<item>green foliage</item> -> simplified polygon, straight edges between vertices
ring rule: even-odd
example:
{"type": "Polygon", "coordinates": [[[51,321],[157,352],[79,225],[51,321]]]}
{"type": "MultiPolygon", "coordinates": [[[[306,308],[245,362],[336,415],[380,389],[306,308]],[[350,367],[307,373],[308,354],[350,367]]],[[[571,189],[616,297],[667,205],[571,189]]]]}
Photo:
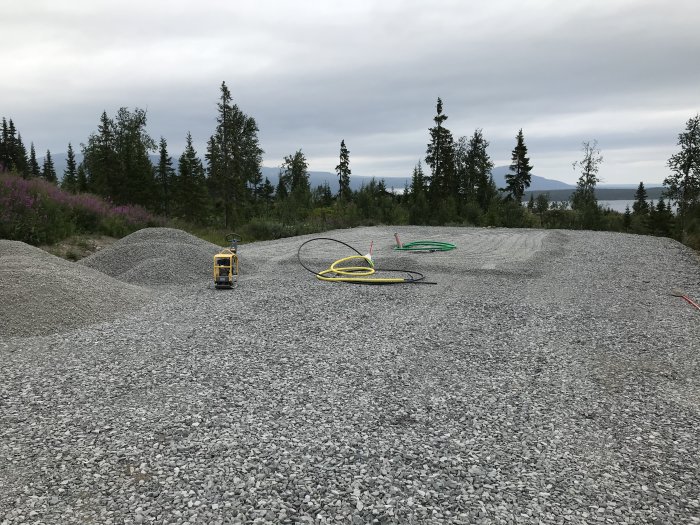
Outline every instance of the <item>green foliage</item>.
{"type": "Polygon", "coordinates": [[[598,174],[603,158],[597,145],[597,141],[591,142],[582,142],[584,155],[582,160],[573,163],[574,170],[580,169],[581,174],[577,183],[577,187],[571,197],[571,208],[580,212],[582,227],[587,228],[595,224],[595,218],[598,214],[597,210],[597,199],[595,193],[596,184],[600,181],[598,174]]]}
{"type": "Polygon", "coordinates": [[[352,197],[352,192],[350,188],[350,179],[351,171],[349,163],[349,152],[345,144],[344,140],[341,140],[339,159],[339,163],[335,169],[339,179],[339,186],[338,197],[342,200],[350,200],[352,197]]]}
{"type": "Polygon", "coordinates": [[[155,141],[146,133],[146,111],[137,108],[132,112],[122,106],[114,119],[109,119],[105,111],[101,115],[97,133],[91,134],[87,144],[81,145],[84,157],[82,164],[86,174],[86,184],[89,191],[109,199],[116,204],[133,204],[155,210],[157,201],[154,171],[148,153],[156,150],[155,141]]]}
{"type": "Polygon", "coordinates": [[[427,146],[425,161],[431,169],[432,174],[430,178],[429,191],[431,202],[436,203],[450,195],[456,195],[459,190],[459,186],[455,171],[454,150],[454,142],[451,132],[443,125],[448,116],[444,114],[442,100],[438,97],[436,107],[435,126],[429,129],[430,141],[427,146]]]}
{"type": "Polygon", "coordinates": [[[86,194],[75,195],[60,189],[55,184],[36,178],[26,179],[10,174],[0,174],[0,238],[22,241],[34,245],[55,243],[76,233],[96,233],[114,236],[123,236],[138,229],[149,226],[162,225],[162,220],[135,206],[115,206],[94,195],[86,194]]]}
{"type": "Polygon", "coordinates": [[[159,145],[159,162],[155,169],[155,179],[157,191],[157,200],[155,208],[158,212],[166,216],[170,216],[172,209],[174,199],[175,199],[173,187],[176,175],[172,160],[168,152],[166,139],[161,137],[159,145]]]}
{"type": "Polygon", "coordinates": [[[224,81],[222,82],[220,99],[218,107],[217,127],[208,142],[206,156],[210,188],[214,198],[219,202],[215,209],[221,209],[223,222],[227,227],[246,219],[252,208],[256,188],[261,182],[261,166],[263,150],[260,148],[257,134],[259,130],[255,119],[243,113],[237,105],[233,103],[231,95],[224,81]]]}
{"type": "Polygon", "coordinates": [[[0,171],[15,171],[21,173],[25,171],[26,165],[26,152],[12,120],[7,120],[4,116],[2,119],[2,128],[0,136],[0,171]]]}
{"type": "Polygon", "coordinates": [[[520,203],[525,191],[530,185],[531,181],[531,177],[530,173],[533,168],[530,164],[527,156],[527,147],[525,147],[522,129],[520,129],[516,138],[516,145],[512,153],[512,161],[509,169],[509,173],[505,175],[506,185],[505,191],[508,193],[508,199],[520,203]]]}
{"type": "Polygon", "coordinates": [[[309,183],[308,166],[306,159],[302,151],[298,150],[292,155],[286,156],[280,172],[280,177],[278,194],[279,198],[278,204],[279,216],[285,224],[289,224],[305,220],[312,206],[312,197],[309,183]]]}
{"type": "Polygon", "coordinates": [[[678,143],[680,150],[668,159],[668,166],[672,172],[664,181],[664,185],[667,189],[667,196],[678,205],[679,219],[679,236],[685,242],[694,243],[696,219],[695,214],[700,204],[700,114],[698,114],[687,121],[685,131],[679,134],[678,143]]]}
{"type": "Polygon", "coordinates": [[[30,145],[30,155],[28,163],[28,172],[22,175],[26,176],[24,177],[38,178],[41,176],[41,172],[39,164],[37,160],[35,149],[33,142],[30,145]]]}
{"type": "Polygon", "coordinates": [[[549,194],[531,195],[527,208],[520,205],[521,193],[529,184],[529,163],[521,129],[517,139],[508,187],[509,198],[502,199],[492,177],[493,164],[487,152],[489,144],[478,128],[471,137],[454,142],[445,122],[440,98],[425,158],[433,173],[427,178],[419,161],[402,196],[388,190],[383,180],[372,179],[355,193],[349,190],[349,153],[341,140],[340,160],[336,169],[341,187],[348,186],[335,197],[327,184],[310,190],[307,161],[301,149],[284,159],[277,186],[260,176],[261,149],[257,146],[257,123],[238,109],[223,83],[216,130],[207,144],[206,168],[198,157],[188,132],[186,147],[174,171],[164,138],[160,140],[160,162],[153,167],[147,155],[156,145],[145,132],[145,111],[121,109],[113,120],[103,112],[97,132],[82,146],[85,160],[77,167],[70,143],[61,190],[51,183],[53,165],[49,151],[40,170],[32,142],[29,156],[13,123],[4,119],[0,144],[0,171],[19,173],[0,175],[0,236],[38,244],[51,243],[77,233],[103,234],[120,237],[142,227],[166,224],[164,220],[147,212],[147,208],[171,217],[171,224],[220,245],[231,228],[244,236],[245,241],[273,239],[359,225],[408,224],[594,229],[673,236],[700,250],[700,209],[698,185],[698,116],[688,122],[687,130],[678,137],[681,150],[668,161],[673,173],[666,181],[670,199],[677,199],[681,213],[674,216],[669,201],[661,197],[655,206],[641,182],[635,194],[635,206],[622,214],[600,208],[595,194],[602,157],[595,141],[583,144],[583,160],[574,164],[581,176],[569,202],[550,203],[549,194]]]}
{"type": "Polygon", "coordinates": [[[47,150],[43,165],[41,172],[41,177],[45,180],[52,183],[57,183],[57,177],[54,164],[49,150],[47,150]]]}
{"type": "Polygon", "coordinates": [[[191,134],[188,132],[186,139],[186,147],[179,160],[177,175],[171,180],[172,192],[172,211],[175,216],[192,223],[205,223],[209,217],[210,201],[206,183],[205,170],[194,148],[191,134]]]}
{"type": "Polygon", "coordinates": [[[76,193],[79,191],[78,184],[78,180],[77,165],[74,152],[71,143],[68,144],[66,166],[61,183],[61,188],[71,193],[76,193]]]}
{"type": "Polygon", "coordinates": [[[638,188],[635,193],[635,201],[632,208],[633,212],[637,215],[645,215],[649,213],[649,203],[647,202],[648,194],[644,186],[643,182],[640,182],[638,188]]]}

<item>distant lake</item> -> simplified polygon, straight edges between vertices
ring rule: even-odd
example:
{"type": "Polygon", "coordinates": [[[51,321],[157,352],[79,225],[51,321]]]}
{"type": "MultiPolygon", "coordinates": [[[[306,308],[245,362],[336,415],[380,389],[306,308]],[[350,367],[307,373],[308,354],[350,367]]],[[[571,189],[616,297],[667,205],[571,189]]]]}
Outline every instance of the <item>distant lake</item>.
{"type": "Polygon", "coordinates": [[[624,213],[628,205],[631,212],[633,208],[634,200],[607,200],[605,201],[598,201],[599,205],[604,209],[611,209],[620,213],[624,213]]]}
{"type": "MultiPolygon", "coordinates": [[[[620,213],[624,213],[627,206],[629,206],[631,212],[633,209],[634,200],[599,200],[598,203],[603,209],[610,209],[620,213]]],[[[647,202],[650,204],[656,205],[658,201],[648,200],[647,202]]],[[[672,208],[675,212],[676,206],[672,206],[672,208]]]]}

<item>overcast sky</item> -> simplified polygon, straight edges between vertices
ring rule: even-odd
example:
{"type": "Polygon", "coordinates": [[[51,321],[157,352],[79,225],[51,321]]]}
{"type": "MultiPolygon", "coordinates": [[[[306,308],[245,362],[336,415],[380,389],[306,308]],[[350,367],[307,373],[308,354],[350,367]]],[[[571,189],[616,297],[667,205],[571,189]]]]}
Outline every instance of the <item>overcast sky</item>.
{"type": "Polygon", "coordinates": [[[605,184],[660,183],[667,174],[666,160],[678,150],[677,141],[688,119],[700,111],[700,2],[696,0],[493,0],[478,2],[463,0],[256,0],[252,1],[110,0],[0,0],[2,43],[0,50],[0,117],[12,118],[27,147],[33,141],[38,155],[63,153],[70,141],[77,150],[96,129],[103,110],[112,118],[120,107],[147,109],[147,131],[156,141],[165,136],[171,154],[179,156],[188,130],[200,155],[213,132],[221,81],[225,81],[240,109],[257,120],[265,166],[280,166],[284,157],[302,149],[312,171],[335,171],[342,138],[348,146],[353,176],[410,176],[415,165],[423,159],[438,96],[443,100],[446,125],[456,139],[480,128],[490,144],[488,151],[496,165],[508,165],[518,130],[522,127],[534,174],[575,184],[578,177],[571,164],[582,157],[581,142],[597,140],[604,159],[600,173],[605,184]]]}

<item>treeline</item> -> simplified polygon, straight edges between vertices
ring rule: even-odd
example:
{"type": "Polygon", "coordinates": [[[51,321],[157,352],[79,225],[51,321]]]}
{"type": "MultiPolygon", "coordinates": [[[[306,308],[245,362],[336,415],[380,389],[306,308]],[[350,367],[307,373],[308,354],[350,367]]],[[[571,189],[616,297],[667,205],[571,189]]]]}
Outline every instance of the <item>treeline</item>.
{"type": "MultiPolygon", "coordinates": [[[[175,163],[169,152],[165,137],[156,142],[146,131],[146,111],[121,108],[114,117],[102,114],[96,131],[80,146],[83,157],[77,164],[72,144],[68,144],[66,167],[59,186],[74,194],[88,193],[101,196],[115,205],[136,205],[166,219],[225,229],[241,229],[244,225],[260,239],[326,229],[371,224],[457,225],[597,229],[672,236],[700,249],[700,117],[691,118],[679,139],[680,151],[667,161],[671,172],[664,182],[667,194],[652,206],[640,182],[634,209],[622,214],[600,208],[595,193],[602,156],[596,141],[583,142],[582,158],[573,163],[580,176],[576,187],[567,203],[551,203],[545,193],[531,198],[527,207],[520,204],[530,184],[532,167],[522,129],[517,132],[504,188],[497,187],[492,176],[493,163],[488,153],[489,143],[478,128],[470,136],[455,137],[446,125],[447,118],[439,97],[424,157],[414,168],[410,184],[400,193],[389,191],[382,180],[372,179],[355,192],[350,187],[350,152],[342,139],[336,169],[340,190],[334,195],[327,184],[312,188],[309,181],[307,160],[301,148],[285,157],[275,182],[261,176],[262,155],[255,118],[245,114],[233,101],[225,82],[221,84],[216,121],[202,156],[195,150],[190,132],[186,134],[186,147],[175,163]],[[158,163],[151,163],[150,154],[158,151],[158,163]],[[678,213],[672,213],[671,201],[677,206],[678,213]]],[[[3,118],[0,146],[0,168],[26,178],[39,178],[57,185],[58,178],[48,150],[40,167],[32,142],[28,153],[13,122],[3,118]]]]}

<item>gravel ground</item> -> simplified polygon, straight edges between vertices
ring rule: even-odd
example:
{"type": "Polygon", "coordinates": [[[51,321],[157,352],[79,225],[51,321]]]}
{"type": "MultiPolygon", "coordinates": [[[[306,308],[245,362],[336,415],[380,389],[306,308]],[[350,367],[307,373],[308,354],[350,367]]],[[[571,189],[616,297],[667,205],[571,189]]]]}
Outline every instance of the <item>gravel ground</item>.
{"type": "MultiPolygon", "coordinates": [[[[377,266],[418,270],[437,285],[366,286],[319,282],[297,263],[297,249],[309,236],[240,246],[241,278],[233,291],[214,290],[208,281],[213,247],[177,230],[144,229],[76,265],[42,257],[62,270],[44,292],[25,278],[23,261],[42,254],[20,243],[0,242],[0,287],[3,319],[0,356],[0,524],[264,523],[527,524],[639,523],[662,524],[700,523],[700,313],[670,291],[677,288],[700,300],[700,261],[690,250],[669,239],[591,232],[457,228],[401,227],[401,241],[428,239],[455,242],[456,251],[425,254],[391,252],[394,230],[376,227],[327,232],[365,252],[373,239],[377,266]],[[27,322],[44,303],[53,311],[45,331],[27,335],[27,322]],[[101,301],[109,301],[110,321],[84,313],[101,301]],[[104,276],[100,287],[90,284],[98,271],[104,276]]],[[[312,243],[301,255],[319,270],[348,252],[330,243],[312,243]]]]}

